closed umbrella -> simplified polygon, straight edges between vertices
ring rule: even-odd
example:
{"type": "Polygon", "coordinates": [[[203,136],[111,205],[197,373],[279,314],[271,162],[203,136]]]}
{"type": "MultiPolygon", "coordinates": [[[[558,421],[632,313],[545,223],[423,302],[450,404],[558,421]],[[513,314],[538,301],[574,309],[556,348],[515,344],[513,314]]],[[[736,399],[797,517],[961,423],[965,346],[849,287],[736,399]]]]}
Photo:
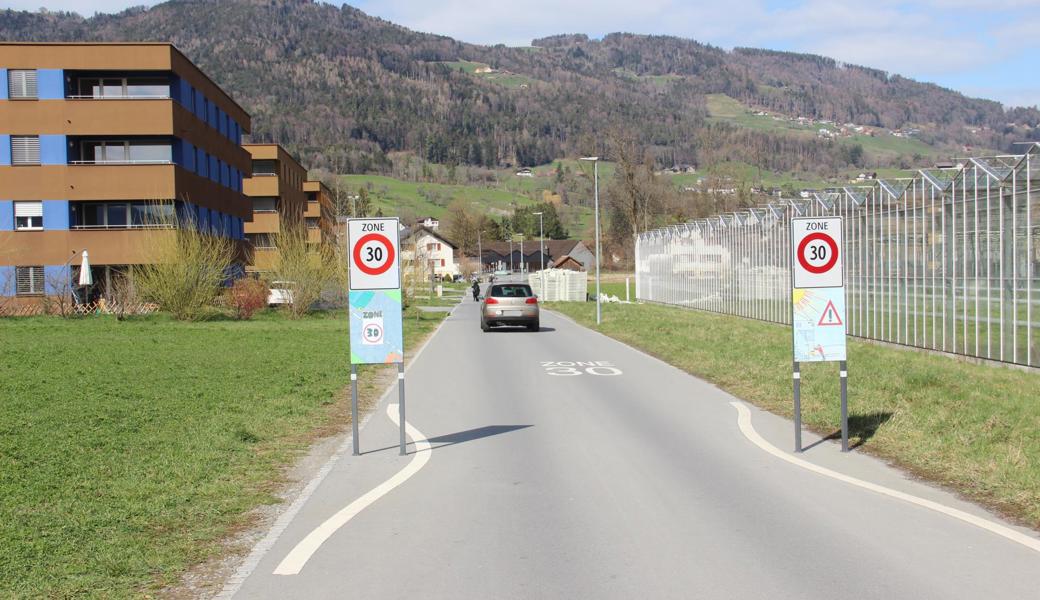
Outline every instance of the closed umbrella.
{"type": "Polygon", "coordinates": [[[89,262],[87,249],[82,251],[82,259],[78,283],[81,286],[89,286],[93,284],[92,275],[89,262]]]}

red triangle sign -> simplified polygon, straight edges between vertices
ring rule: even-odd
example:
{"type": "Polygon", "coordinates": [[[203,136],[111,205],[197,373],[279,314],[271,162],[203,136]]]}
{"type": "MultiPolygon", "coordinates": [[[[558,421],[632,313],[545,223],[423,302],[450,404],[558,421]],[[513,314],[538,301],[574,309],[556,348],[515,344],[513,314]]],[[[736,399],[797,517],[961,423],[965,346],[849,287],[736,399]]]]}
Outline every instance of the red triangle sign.
{"type": "Polygon", "coordinates": [[[843,323],[837,310],[832,301],[829,300],[827,305],[817,326],[841,326],[843,323]]]}

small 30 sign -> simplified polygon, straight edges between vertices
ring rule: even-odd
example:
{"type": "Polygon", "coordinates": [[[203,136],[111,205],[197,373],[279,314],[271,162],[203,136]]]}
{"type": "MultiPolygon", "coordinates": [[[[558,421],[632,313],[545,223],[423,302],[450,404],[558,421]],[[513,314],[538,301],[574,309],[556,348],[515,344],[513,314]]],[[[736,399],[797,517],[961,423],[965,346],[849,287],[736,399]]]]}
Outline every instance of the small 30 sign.
{"type": "Polygon", "coordinates": [[[349,260],[350,264],[350,290],[380,290],[400,288],[399,247],[398,218],[374,218],[372,219],[352,219],[348,221],[349,260]]]}
{"type": "Polygon", "coordinates": [[[820,217],[818,218],[792,218],[791,242],[794,255],[792,259],[793,271],[793,287],[797,289],[843,287],[842,224],[842,217],[820,217]]]}

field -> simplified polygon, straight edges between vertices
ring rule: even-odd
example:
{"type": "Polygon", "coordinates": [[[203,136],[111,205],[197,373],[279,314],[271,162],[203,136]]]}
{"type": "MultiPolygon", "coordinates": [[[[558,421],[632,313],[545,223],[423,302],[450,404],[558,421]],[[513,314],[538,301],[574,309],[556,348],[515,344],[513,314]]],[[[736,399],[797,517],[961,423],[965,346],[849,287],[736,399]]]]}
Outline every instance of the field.
{"type": "MultiPolygon", "coordinates": [[[[5,359],[0,364],[0,499],[0,598],[141,597],[177,580],[186,567],[225,552],[220,540],[250,523],[248,512],[259,505],[274,503],[283,471],[316,437],[340,431],[350,424],[345,395],[349,372],[347,319],[341,311],[290,321],[278,314],[262,313],[253,321],[175,322],[162,315],[122,321],[104,317],[70,320],[44,317],[0,320],[5,359]]],[[[405,319],[406,344],[410,349],[436,326],[443,314],[412,314],[405,319]]],[[[380,367],[362,368],[363,397],[373,398],[380,367]]]]}
{"type": "Polygon", "coordinates": [[[519,89],[533,84],[536,80],[521,74],[497,71],[476,73],[478,69],[487,69],[488,65],[483,63],[468,61],[444,61],[439,63],[454,69],[457,69],[474,76],[511,89],[519,89]]]}
{"type": "MultiPolygon", "coordinates": [[[[850,435],[853,446],[891,461],[923,477],[951,487],[967,497],[993,507],[1034,528],[1040,527],[1040,403],[1040,374],[967,363],[946,357],[848,340],[850,435]]],[[[790,328],[741,318],[655,305],[604,304],[602,332],[646,351],[711,382],[734,395],[785,416],[791,416],[790,328]]],[[[803,416],[806,426],[822,434],[833,435],[839,423],[836,365],[821,363],[803,365],[803,416]]],[[[595,303],[551,303],[546,306],[570,316],[585,325],[595,326],[595,303]]]]}
{"type": "MultiPolygon", "coordinates": [[[[809,137],[815,136],[821,127],[836,132],[836,127],[817,124],[811,125],[775,119],[773,114],[760,116],[739,101],[722,94],[712,94],[707,96],[707,107],[711,120],[730,123],[742,127],[761,131],[782,132],[809,137]]],[[[916,139],[897,137],[880,131],[876,136],[857,134],[844,138],[839,138],[837,143],[850,144],[860,144],[866,152],[891,158],[900,155],[912,156],[916,154],[926,158],[940,155],[941,151],[916,139]]]]}

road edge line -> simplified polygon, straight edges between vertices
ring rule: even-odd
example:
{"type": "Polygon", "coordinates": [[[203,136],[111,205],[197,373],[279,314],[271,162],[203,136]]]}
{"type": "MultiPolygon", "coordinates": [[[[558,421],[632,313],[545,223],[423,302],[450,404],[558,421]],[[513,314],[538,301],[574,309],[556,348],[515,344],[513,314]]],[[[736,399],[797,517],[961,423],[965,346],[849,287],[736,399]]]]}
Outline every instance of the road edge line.
{"type": "MultiPolygon", "coordinates": [[[[326,461],[318,471],[299,492],[285,511],[281,513],[261,540],[255,544],[240,566],[225,582],[220,592],[213,596],[213,600],[229,600],[237,594],[244,582],[256,570],[261,560],[277,541],[291,522],[331,471],[333,467],[343,456],[352,451],[353,434],[348,429],[341,444],[326,461]]],[[[437,335],[460,304],[456,304],[447,314],[407,363],[405,370],[406,374],[437,335]]],[[[389,383],[377,401],[376,408],[389,398],[397,383],[396,377],[389,383]]],[[[362,418],[359,424],[359,431],[365,427],[378,410],[373,410],[362,418]]]]}
{"type": "Polygon", "coordinates": [[[761,436],[755,429],[751,421],[751,412],[743,402],[731,401],[730,403],[737,411],[738,426],[742,434],[751,442],[766,452],[789,463],[820,475],[938,512],[947,516],[988,531],[1004,538],[1022,545],[1036,552],[1040,552],[1040,540],[995,522],[940,503],[849,476],[796,457],[779,449],[761,436]]]}
{"type": "MultiPolygon", "coordinates": [[[[414,442],[413,458],[408,464],[388,479],[364,494],[331,516],[305,536],[285,557],[273,571],[274,575],[290,576],[299,574],[307,562],[330,537],[366,508],[407,481],[427,464],[431,455],[431,448],[426,436],[406,421],[405,426],[407,434],[414,442]]],[[[397,404],[388,404],[386,412],[395,425],[400,425],[396,413],[397,404]]]]}

